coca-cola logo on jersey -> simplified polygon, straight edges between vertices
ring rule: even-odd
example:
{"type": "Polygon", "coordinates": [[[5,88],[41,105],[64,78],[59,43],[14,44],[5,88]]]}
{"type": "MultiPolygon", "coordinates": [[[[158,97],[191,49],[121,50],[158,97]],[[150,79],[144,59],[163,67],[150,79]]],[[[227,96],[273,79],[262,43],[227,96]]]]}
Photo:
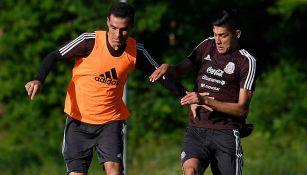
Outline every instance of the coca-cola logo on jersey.
{"type": "Polygon", "coordinates": [[[215,69],[211,67],[213,66],[211,66],[207,68],[207,73],[217,76],[222,77],[224,72],[224,71],[220,69],[215,69]]]}

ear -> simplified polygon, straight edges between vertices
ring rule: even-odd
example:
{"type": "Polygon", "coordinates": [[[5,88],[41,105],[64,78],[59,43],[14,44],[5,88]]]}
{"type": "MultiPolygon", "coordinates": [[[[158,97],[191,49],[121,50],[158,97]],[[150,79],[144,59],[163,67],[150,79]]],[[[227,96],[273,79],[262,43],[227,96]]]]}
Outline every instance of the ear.
{"type": "Polygon", "coordinates": [[[236,33],[236,38],[239,39],[241,35],[241,30],[236,30],[235,35],[236,33]]]}

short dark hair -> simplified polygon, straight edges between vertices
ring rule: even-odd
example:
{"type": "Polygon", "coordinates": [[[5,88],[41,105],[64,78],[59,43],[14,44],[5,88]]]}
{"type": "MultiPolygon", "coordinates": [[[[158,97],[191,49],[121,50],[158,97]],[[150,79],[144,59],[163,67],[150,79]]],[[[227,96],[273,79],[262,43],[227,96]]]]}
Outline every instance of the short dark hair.
{"type": "Polygon", "coordinates": [[[111,15],[114,15],[116,17],[125,18],[129,18],[130,24],[133,25],[134,23],[134,13],[135,15],[134,8],[132,6],[127,3],[123,2],[119,2],[114,4],[110,7],[108,14],[109,19],[111,15]]]}
{"type": "Polygon", "coordinates": [[[219,27],[224,26],[228,28],[231,32],[233,32],[240,29],[240,23],[238,17],[237,10],[235,9],[224,9],[217,13],[217,15],[213,18],[212,23],[213,26],[217,26],[219,27]]]}

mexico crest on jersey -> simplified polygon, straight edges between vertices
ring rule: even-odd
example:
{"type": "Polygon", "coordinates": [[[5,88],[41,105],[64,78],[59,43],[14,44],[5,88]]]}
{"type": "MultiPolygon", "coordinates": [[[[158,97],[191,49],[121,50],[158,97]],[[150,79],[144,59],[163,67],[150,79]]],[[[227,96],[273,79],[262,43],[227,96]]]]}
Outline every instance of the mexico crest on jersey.
{"type": "Polygon", "coordinates": [[[233,74],[235,69],[235,64],[232,62],[230,62],[225,66],[224,71],[225,73],[229,74],[233,74]]]}

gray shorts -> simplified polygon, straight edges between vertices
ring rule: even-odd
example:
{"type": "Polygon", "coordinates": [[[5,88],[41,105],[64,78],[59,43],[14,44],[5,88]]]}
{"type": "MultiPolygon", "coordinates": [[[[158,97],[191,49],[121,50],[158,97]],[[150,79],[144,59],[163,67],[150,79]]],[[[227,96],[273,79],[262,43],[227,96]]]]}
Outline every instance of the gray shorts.
{"type": "Polygon", "coordinates": [[[238,175],[242,174],[243,160],[243,154],[240,142],[239,131],[236,129],[216,129],[198,128],[189,126],[186,130],[183,142],[181,156],[182,166],[185,161],[189,159],[194,158],[198,159],[200,162],[201,169],[205,170],[210,164],[211,169],[214,175],[238,175]]]}
{"type": "Polygon", "coordinates": [[[113,121],[105,124],[99,125],[93,125],[81,122],[70,117],[67,117],[66,122],[64,133],[63,145],[62,152],[67,169],[67,173],[72,172],[78,172],[87,173],[90,166],[93,155],[93,149],[97,152],[99,163],[102,164],[108,161],[122,163],[123,153],[123,128],[125,124],[125,121],[113,121]]]}

